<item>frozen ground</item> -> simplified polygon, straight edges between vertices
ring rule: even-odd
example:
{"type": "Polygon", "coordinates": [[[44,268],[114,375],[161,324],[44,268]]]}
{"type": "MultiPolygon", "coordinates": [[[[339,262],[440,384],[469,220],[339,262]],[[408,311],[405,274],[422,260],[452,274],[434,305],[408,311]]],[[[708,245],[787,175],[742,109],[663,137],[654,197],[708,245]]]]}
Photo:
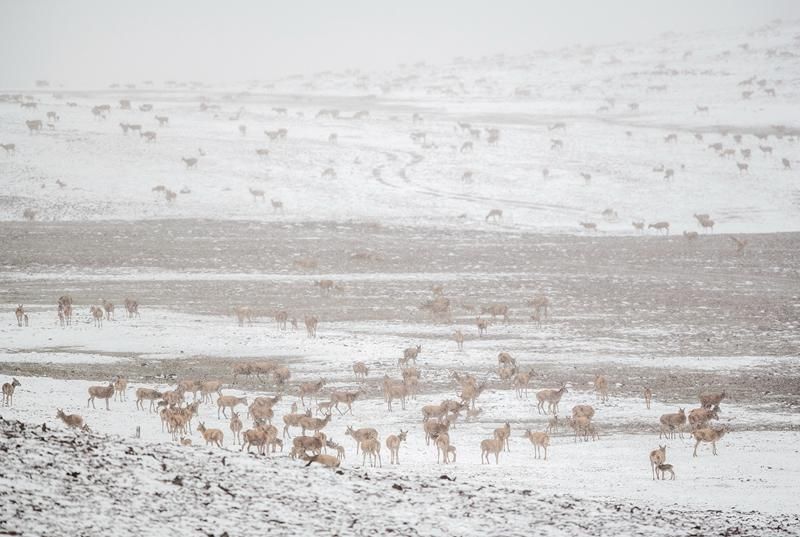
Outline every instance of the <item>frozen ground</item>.
{"type": "Polygon", "coordinates": [[[473,229],[485,226],[484,217],[493,207],[505,211],[501,229],[580,233],[579,222],[596,222],[602,233],[632,234],[632,220],[669,221],[677,232],[695,227],[692,213],[710,213],[722,232],[745,233],[799,230],[798,195],[800,124],[795,113],[800,95],[797,22],[751,31],[666,36],[647,45],[632,43],[460,61],[444,66],[402,66],[383,72],[320,73],[304,77],[226,87],[157,82],[99,90],[59,88],[35,92],[7,89],[7,102],[0,101],[0,143],[16,143],[16,154],[0,154],[1,220],[19,220],[28,208],[44,221],[162,218],[204,218],[296,222],[311,220],[349,220],[473,229]],[[134,133],[124,136],[119,123],[136,123],[159,134],[156,143],[145,143],[134,133]],[[45,118],[49,110],[61,118],[38,135],[29,135],[24,121],[45,118]],[[39,109],[22,108],[8,96],[30,93],[39,109]],[[113,108],[106,120],[95,120],[90,109],[104,103],[113,108]],[[172,204],[151,189],[161,184],[179,194],[172,204]],[[264,130],[289,129],[286,140],[269,141],[264,130]],[[488,145],[486,128],[500,128],[500,143],[488,145]],[[321,109],[340,109],[339,118],[316,117],[321,109]],[[708,145],[718,143],[735,154],[723,158],[708,145]],[[481,132],[479,140],[457,127],[459,121],[481,132]],[[254,201],[247,188],[265,190],[265,200],[254,201]],[[200,158],[196,168],[188,171],[180,158],[200,158]],[[268,199],[282,200],[286,211],[274,211],[268,199]],[[425,143],[411,141],[411,132],[426,132],[425,143]],[[169,116],[169,126],[159,127],[154,115],[169,116]],[[664,180],[665,171],[652,171],[662,166],[675,172],[673,180],[664,180]],[[132,110],[120,110],[119,99],[131,99],[132,110]],[[327,167],[336,170],[336,179],[320,177],[327,167]],[[460,152],[463,142],[473,140],[473,152],[460,152]],[[601,218],[607,207],[617,212],[618,218],[601,218]],[[749,173],[740,173],[736,162],[749,164],[749,173]],[[563,141],[563,149],[551,149],[553,138],[563,141]],[[258,157],[255,149],[270,149],[269,157],[258,157]],[[327,142],[331,133],[339,135],[337,144],[327,142]],[[369,111],[369,117],[353,118],[358,111],[369,111]],[[154,106],[150,112],[138,110],[143,103],[154,106]],[[677,136],[675,143],[663,141],[670,133],[677,136]],[[566,130],[548,130],[561,121],[566,130]],[[698,113],[696,106],[709,106],[708,113],[698,113]],[[588,185],[580,174],[592,174],[588,185]],[[281,116],[273,108],[287,108],[281,116]]]}
{"type": "MultiPolygon", "coordinates": [[[[662,43],[560,51],[555,55],[456,61],[447,67],[404,66],[391,73],[333,73],[225,88],[171,84],[75,91],[64,87],[36,93],[37,111],[0,100],[0,143],[16,143],[16,154],[0,154],[0,384],[15,376],[21,383],[12,408],[0,407],[0,490],[0,531],[47,535],[56,524],[69,534],[144,532],[221,535],[284,533],[512,534],[797,535],[796,497],[800,382],[800,244],[797,183],[798,24],[788,23],[752,32],[665,37],[662,43]],[[298,383],[325,378],[324,398],[334,389],[364,389],[351,417],[335,414],[326,432],[348,449],[341,473],[304,468],[281,452],[268,460],[239,454],[228,433],[223,449],[186,448],[174,445],[155,414],[136,410],[132,400],[86,409],[86,389],[118,375],[130,378],[129,399],[139,386],[164,388],[186,378],[222,379],[227,394],[283,394],[276,421],[295,403],[298,383]],[[599,440],[577,443],[564,429],[553,435],[548,461],[536,460],[523,431],[547,426],[531,399],[517,397],[495,371],[500,350],[535,370],[530,391],[568,385],[559,413],[567,415],[574,404],[595,404],[599,440]],[[719,422],[731,427],[714,456],[705,444],[694,459],[690,437],[665,441],[677,481],[652,482],[647,454],[658,445],[658,416],[696,405],[699,392],[726,390],[719,422]],[[482,414],[451,431],[458,463],[439,466],[421,430],[420,407],[456,396],[452,372],[470,372],[489,385],[478,401],[482,414]],[[397,378],[403,348],[422,344],[420,396],[388,413],[379,388],[384,374],[397,378]],[[383,469],[364,468],[346,426],[376,427],[382,437],[408,429],[399,467],[390,468],[385,446],[383,469]],[[232,364],[269,358],[288,364],[293,376],[284,388],[255,378],[232,379],[232,364]],[[481,465],[479,443],[507,420],[512,426],[511,449],[496,466],[481,465]],[[499,145],[487,145],[485,130],[470,154],[457,150],[471,136],[454,128],[457,120],[502,130],[499,145]],[[494,319],[481,339],[474,324],[483,305],[508,303],[510,322],[494,319]],[[439,284],[452,305],[450,319],[434,319],[420,308],[439,284]],[[67,433],[55,418],[56,408],[83,414],[95,435],[67,433]],[[117,303],[117,319],[95,329],[87,310],[103,298],[117,303]],[[75,324],[58,327],[54,301],[67,292],[76,300],[75,324]],[[671,236],[632,233],[631,219],[671,221],[671,236]],[[698,229],[693,212],[710,212],[717,231],[688,242],[679,232],[698,229]],[[551,299],[550,316],[540,326],[531,321],[528,301],[541,292],[551,299]],[[153,145],[121,132],[118,122],[139,122],[159,133],[153,145]],[[28,136],[23,120],[59,113],[55,129],[28,136]],[[611,381],[611,402],[597,404],[592,382],[599,372],[611,381]],[[301,330],[278,330],[272,316],[281,308],[300,321],[301,330]],[[237,326],[230,309],[246,304],[256,313],[252,326],[237,326]],[[140,300],[141,318],[127,320],[122,304],[126,296],[140,300]],[[115,106],[106,122],[92,119],[90,106],[106,102],[115,106]],[[360,359],[372,368],[366,383],[355,382],[351,366],[360,359]],[[319,338],[306,338],[303,316],[320,316],[319,338]],[[159,183],[181,193],[172,205],[150,190],[159,183]],[[288,139],[269,143],[261,131],[288,127],[288,139]],[[752,149],[749,175],[736,171],[743,147],[752,149]],[[18,328],[12,312],[24,303],[31,326],[18,328]],[[504,221],[489,225],[483,218],[492,207],[504,209],[504,221]],[[717,141],[738,152],[723,159],[707,145],[717,141]],[[314,282],[332,278],[338,289],[324,297],[314,282]],[[320,108],[340,108],[341,119],[314,118],[320,108]],[[202,150],[197,170],[185,170],[180,157],[196,156],[202,150]],[[463,353],[450,338],[456,327],[467,335],[463,353]],[[662,163],[676,172],[671,182],[651,169],[662,163]],[[598,233],[579,233],[578,221],[598,222],[598,233]],[[653,408],[644,408],[642,387],[654,388],[653,408]],[[731,233],[749,240],[744,252],[737,254],[731,233]],[[411,131],[426,131],[429,145],[411,142],[411,131]],[[247,188],[265,189],[267,201],[253,201],[247,188]],[[170,115],[169,127],[156,128],[154,114],[170,115]],[[134,111],[118,110],[120,98],[132,98],[134,111]],[[20,222],[25,208],[36,210],[35,222],[20,222]],[[268,198],[283,200],[286,210],[274,212],[268,198]],[[601,219],[604,208],[616,209],[619,219],[601,219]],[[319,177],[327,166],[337,169],[336,179],[319,177]],[[557,120],[567,123],[566,132],[547,130],[557,120]],[[564,140],[563,150],[550,150],[551,137],[564,140]],[[370,110],[369,119],[351,119],[358,110],[370,110]],[[269,158],[257,158],[254,149],[268,147],[269,158]],[[286,105],[287,117],[271,110],[286,105]]],[[[229,431],[213,405],[202,406],[201,420],[229,431]]]]}

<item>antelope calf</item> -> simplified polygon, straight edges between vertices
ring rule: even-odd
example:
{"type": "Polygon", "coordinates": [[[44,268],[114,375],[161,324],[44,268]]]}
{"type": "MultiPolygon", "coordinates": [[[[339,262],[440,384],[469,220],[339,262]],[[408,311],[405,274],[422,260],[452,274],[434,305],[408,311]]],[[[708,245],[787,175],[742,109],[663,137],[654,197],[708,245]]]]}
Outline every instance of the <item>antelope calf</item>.
{"type": "Polygon", "coordinates": [[[544,432],[532,432],[528,429],[522,437],[528,438],[534,447],[535,454],[535,458],[540,458],[540,450],[544,449],[544,460],[547,460],[547,450],[550,442],[550,438],[548,434],[544,432]]]}
{"type": "Polygon", "coordinates": [[[653,476],[653,480],[659,479],[658,467],[665,462],[666,458],[666,446],[662,446],[660,445],[658,449],[651,451],[649,456],[651,465],[651,469],[653,476]]]}
{"type": "Polygon", "coordinates": [[[21,386],[20,382],[16,378],[12,378],[12,380],[9,384],[8,382],[2,385],[2,402],[4,406],[13,406],[13,397],[16,387],[21,386]]]}
{"type": "Polygon", "coordinates": [[[390,453],[390,464],[399,464],[399,450],[401,442],[406,440],[408,431],[403,431],[402,428],[400,432],[397,436],[393,434],[388,436],[385,442],[386,446],[390,453]]]}
{"type": "Polygon", "coordinates": [[[65,414],[62,409],[57,409],[56,417],[64,422],[68,427],[72,428],[81,429],[84,425],[84,420],[80,415],[76,414],[65,414]]]}
{"type": "Polygon", "coordinates": [[[115,395],[115,388],[114,383],[111,383],[107,386],[93,386],[88,388],[89,397],[87,401],[87,409],[91,402],[92,408],[96,408],[94,402],[95,398],[105,399],[106,409],[110,411],[109,404],[109,399],[115,395]]]}
{"type": "Polygon", "coordinates": [[[335,450],[337,455],[336,456],[339,461],[344,460],[346,456],[344,447],[330,439],[325,442],[327,447],[335,450]]]}
{"type": "Polygon", "coordinates": [[[697,448],[701,442],[710,443],[712,444],[712,451],[713,455],[717,456],[716,444],[729,430],[726,426],[719,429],[708,428],[695,430],[692,434],[696,441],[693,454],[693,457],[697,457],[697,448]]]}
{"type": "Polygon", "coordinates": [[[204,438],[206,445],[213,444],[221,448],[224,437],[224,435],[222,431],[218,429],[210,429],[206,428],[204,422],[200,422],[197,428],[204,438]]]}
{"type": "Polygon", "coordinates": [[[657,467],[657,472],[660,472],[662,480],[665,480],[665,473],[669,472],[670,476],[670,480],[675,480],[675,475],[672,464],[659,464],[657,467]]]}

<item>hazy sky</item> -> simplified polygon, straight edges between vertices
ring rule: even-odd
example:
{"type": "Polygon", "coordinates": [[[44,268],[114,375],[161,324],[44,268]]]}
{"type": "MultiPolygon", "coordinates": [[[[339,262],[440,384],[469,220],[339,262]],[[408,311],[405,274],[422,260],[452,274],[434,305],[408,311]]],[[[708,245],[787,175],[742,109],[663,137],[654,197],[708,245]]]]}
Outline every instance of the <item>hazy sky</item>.
{"type": "Polygon", "coordinates": [[[371,0],[288,0],[281,2],[258,0],[143,0],[125,2],[114,0],[0,0],[0,88],[31,87],[35,79],[42,78],[69,85],[104,86],[111,82],[140,82],[146,79],[204,80],[209,82],[275,78],[287,74],[350,67],[373,69],[422,60],[437,63],[459,55],[478,56],[500,52],[512,53],[567,45],[642,40],[666,30],[687,31],[749,27],[780,17],[786,20],[800,18],[800,0],[624,0],[547,1],[521,0],[405,0],[398,2],[371,0]]]}

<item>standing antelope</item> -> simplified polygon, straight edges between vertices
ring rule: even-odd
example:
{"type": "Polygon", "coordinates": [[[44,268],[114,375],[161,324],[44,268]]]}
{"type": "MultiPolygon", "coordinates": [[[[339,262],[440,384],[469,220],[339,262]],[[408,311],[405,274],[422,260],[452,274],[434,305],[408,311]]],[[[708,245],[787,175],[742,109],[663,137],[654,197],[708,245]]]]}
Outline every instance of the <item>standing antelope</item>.
{"type": "Polygon", "coordinates": [[[104,313],[102,306],[90,306],[90,313],[93,319],[93,322],[96,327],[101,328],[103,323],[104,313]]]}
{"type": "Polygon", "coordinates": [[[362,442],[363,441],[370,438],[373,439],[377,439],[378,435],[377,431],[373,428],[365,428],[353,429],[352,426],[347,426],[345,434],[352,437],[356,441],[357,455],[362,442]]]}
{"type": "Polygon", "coordinates": [[[496,439],[501,441],[503,449],[510,452],[509,442],[511,434],[511,427],[509,422],[506,422],[503,427],[497,428],[494,431],[494,436],[496,439]]]}
{"type": "Polygon", "coordinates": [[[672,464],[659,464],[657,467],[657,471],[660,471],[662,480],[666,479],[665,477],[665,473],[669,472],[670,476],[670,480],[675,480],[675,475],[672,464]]]}
{"type": "Polygon", "coordinates": [[[277,200],[271,199],[271,204],[273,208],[273,212],[275,212],[280,211],[283,215],[284,211],[284,205],[282,201],[281,200],[277,200]]]}
{"type": "Polygon", "coordinates": [[[360,445],[363,456],[363,460],[362,465],[365,465],[367,456],[369,456],[371,466],[374,467],[376,460],[382,468],[381,454],[380,456],[381,445],[377,437],[374,438],[370,437],[362,441],[360,445]]]}
{"type": "Polygon", "coordinates": [[[594,383],[597,394],[600,399],[601,403],[608,403],[608,382],[604,375],[597,375],[594,383]]]}
{"type": "Polygon", "coordinates": [[[557,390],[553,389],[545,389],[537,392],[537,402],[538,400],[537,409],[540,414],[546,414],[552,412],[554,415],[558,413],[558,405],[563,394],[568,391],[565,385],[562,385],[560,389],[557,390]],[[548,405],[547,411],[545,411],[544,404],[547,403],[548,405]]]}
{"type": "Polygon", "coordinates": [[[550,439],[548,434],[544,432],[532,432],[528,429],[522,437],[528,438],[534,447],[535,454],[535,458],[540,458],[540,449],[544,449],[544,460],[547,460],[547,450],[549,445],[550,439]]]}
{"type": "Polygon", "coordinates": [[[20,382],[16,378],[12,378],[12,382],[8,383],[4,383],[2,387],[2,402],[4,406],[13,406],[13,397],[16,387],[21,386],[20,382]]]}
{"type": "Polygon", "coordinates": [[[397,436],[393,434],[388,436],[385,442],[387,447],[390,452],[390,464],[399,464],[399,450],[401,442],[406,440],[408,431],[403,431],[402,428],[400,432],[397,436]]]}
{"type": "Polygon", "coordinates": [[[727,395],[725,391],[718,393],[712,393],[700,394],[699,399],[700,403],[703,408],[712,408],[719,405],[726,396],[727,395]]]}
{"type": "Polygon", "coordinates": [[[368,366],[362,361],[358,361],[353,364],[353,371],[357,380],[366,380],[369,370],[368,366]]]}
{"type": "MultiPolygon", "coordinates": [[[[23,305],[19,304],[15,311],[16,320],[17,320],[19,328],[20,327],[22,327],[25,320],[27,316],[26,316],[23,305]]],[[[24,324],[27,326],[27,323],[24,324]]]]}
{"type": "Polygon", "coordinates": [[[646,408],[649,410],[651,406],[652,395],[652,391],[650,387],[645,387],[644,390],[644,397],[646,405],[646,408]]]}
{"type": "Polygon", "coordinates": [[[665,463],[666,458],[666,446],[662,446],[660,445],[658,449],[651,451],[649,456],[651,465],[651,468],[653,476],[653,480],[656,480],[659,476],[659,471],[658,466],[665,463]]]}
{"type": "Polygon", "coordinates": [[[123,377],[117,376],[114,381],[114,386],[115,390],[114,397],[115,402],[119,397],[119,401],[123,401],[127,400],[126,392],[128,383],[127,379],[123,377]]]}
{"type": "Polygon", "coordinates": [[[198,159],[194,157],[185,158],[181,157],[183,158],[181,159],[185,164],[187,169],[189,169],[193,168],[197,165],[198,159]]]}
{"type": "Polygon", "coordinates": [[[503,442],[498,439],[495,438],[491,439],[486,439],[480,442],[481,452],[481,463],[484,464],[484,459],[486,464],[490,464],[489,458],[489,454],[494,454],[496,462],[496,464],[499,464],[499,454],[502,450],[503,446],[503,442]]]}
{"type": "Polygon", "coordinates": [[[677,429],[682,439],[683,435],[682,426],[686,423],[687,419],[683,408],[679,408],[678,413],[673,413],[663,414],[660,418],[661,425],[660,430],[659,439],[661,439],[662,435],[667,438],[674,438],[675,429],[677,429]]]}
{"type": "Polygon", "coordinates": [[[459,329],[454,332],[453,337],[457,344],[457,347],[459,351],[463,351],[464,335],[461,331],[460,329],[459,329]]]}
{"type": "Polygon", "coordinates": [[[437,465],[442,459],[445,465],[450,462],[449,454],[450,456],[450,439],[448,433],[439,433],[432,435],[437,451],[437,465]]]}
{"type": "Polygon", "coordinates": [[[489,324],[488,320],[482,319],[479,316],[476,320],[476,324],[479,331],[479,337],[483,337],[483,336],[486,332],[488,328],[488,324],[489,324]]]}
{"type": "Polygon", "coordinates": [[[239,416],[238,412],[232,411],[232,415],[229,426],[234,436],[234,444],[239,443],[240,434],[242,430],[243,426],[239,416]]]}
{"type": "Polygon", "coordinates": [[[206,445],[213,444],[221,448],[224,437],[224,435],[222,431],[218,429],[206,429],[204,422],[200,422],[197,429],[203,436],[206,443],[206,445]]]}
{"type": "Polygon", "coordinates": [[[263,190],[259,189],[254,189],[250,187],[248,187],[248,189],[250,193],[253,197],[254,201],[257,201],[259,197],[260,198],[264,201],[265,201],[265,193],[263,190]]]}
{"type": "Polygon", "coordinates": [[[89,397],[87,401],[87,409],[90,403],[94,409],[95,407],[94,403],[95,398],[105,399],[106,409],[110,411],[109,404],[109,400],[115,393],[115,388],[114,383],[111,383],[107,386],[92,386],[88,388],[89,397]]]}
{"type": "Polygon", "coordinates": [[[308,333],[308,337],[316,338],[318,319],[317,317],[312,315],[313,316],[305,316],[305,325],[308,333]]]}

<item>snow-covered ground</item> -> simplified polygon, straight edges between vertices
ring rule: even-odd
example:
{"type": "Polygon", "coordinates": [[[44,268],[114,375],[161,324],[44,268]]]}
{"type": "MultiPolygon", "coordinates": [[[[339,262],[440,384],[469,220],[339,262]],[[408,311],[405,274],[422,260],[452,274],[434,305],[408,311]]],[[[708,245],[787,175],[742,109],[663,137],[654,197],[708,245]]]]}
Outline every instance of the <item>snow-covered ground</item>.
{"type": "Polygon", "coordinates": [[[735,233],[800,230],[798,187],[800,124],[795,113],[800,98],[797,23],[789,22],[758,31],[671,36],[647,45],[633,43],[458,62],[442,66],[406,66],[377,73],[333,73],[227,87],[155,84],[97,89],[56,88],[34,92],[9,89],[5,95],[30,94],[39,107],[32,111],[11,100],[0,102],[0,143],[15,143],[15,154],[0,154],[0,219],[19,220],[31,208],[41,220],[197,218],[299,221],[348,220],[469,228],[484,226],[489,209],[503,209],[502,229],[580,233],[579,222],[596,222],[603,233],[633,234],[632,221],[670,221],[673,230],[694,229],[693,213],[711,213],[718,230],[735,233]],[[45,118],[49,110],[59,115],[52,128],[30,136],[24,121],[45,118]],[[146,143],[134,132],[124,135],[119,123],[134,123],[159,134],[156,143],[146,143]],[[113,107],[106,120],[94,119],[91,108],[104,103],[113,107]],[[172,204],[152,189],[160,184],[179,194],[172,204]],[[286,140],[268,140],[264,130],[289,129],[286,140]],[[499,144],[487,144],[488,128],[500,129],[499,144]],[[722,157],[708,146],[717,142],[735,154],[722,157]],[[339,109],[339,118],[317,117],[320,109],[339,109]],[[196,169],[188,170],[180,158],[199,158],[196,169]],[[119,99],[131,99],[132,110],[120,110],[119,99]],[[159,127],[155,115],[169,116],[169,126],[159,127]],[[274,211],[269,198],[282,201],[285,211],[274,211]],[[425,132],[425,141],[413,142],[412,132],[425,132]],[[468,122],[479,138],[456,126],[468,122]],[[252,197],[248,189],[263,190],[266,199],[252,197]],[[336,178],[320,176],[327,167],[336,170],[336,178]],[[461,152],[463,142],[473,141],[474,151],[461,152]],[[663,168],[675,171],[672,180],[664,180],[663,168]],[[616,211],[618,217],[602,218],[604,209],[616,211]],[[741,173],[736,162],[749,164],[749,173],[741,173]],[[269,157],[257,156],[256,149],[270,149],[269,157]],[[554,139],[563,141],[562,149],[550,149],[554,139]],[[353,118],[358,111],[369,111],[369,117],[353,118]],[[143,103],[154,106],[150,112],[138,110],[143,103]],[[566,130],[550,128],[562,121],[566,130]],[[335,132],[339,143],[327,142],[335,132]],[[286,116],[272,109],[287,108],[286,116]],[[674,133],[676,142],[663,141],[674,133]]]}

